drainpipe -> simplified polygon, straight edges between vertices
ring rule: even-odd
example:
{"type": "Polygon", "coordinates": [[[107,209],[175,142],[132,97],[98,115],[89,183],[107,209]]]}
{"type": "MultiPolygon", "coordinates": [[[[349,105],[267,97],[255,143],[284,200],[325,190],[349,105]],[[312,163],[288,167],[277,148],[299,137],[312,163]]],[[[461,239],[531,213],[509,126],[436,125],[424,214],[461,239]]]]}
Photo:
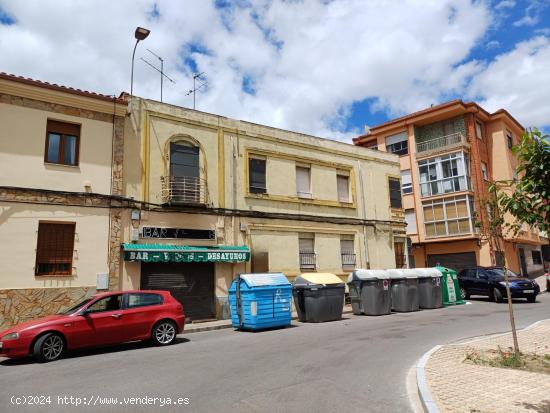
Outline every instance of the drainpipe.
{"type": "MultiPolygon", "coordinates": [[[[363,216],[363,219],[367,220],[366,212],[365,197],[363,179],[362,173],[361,164],[360,160],[357,160],[358,170],[359,181],[361,190],[361,200],[363,216]]],[[[368,247],[367,234],[366,225],[363,225],[364,244],[365,252],[365,263],[367,268],[370,268],[370,265],[368,247]]]]}

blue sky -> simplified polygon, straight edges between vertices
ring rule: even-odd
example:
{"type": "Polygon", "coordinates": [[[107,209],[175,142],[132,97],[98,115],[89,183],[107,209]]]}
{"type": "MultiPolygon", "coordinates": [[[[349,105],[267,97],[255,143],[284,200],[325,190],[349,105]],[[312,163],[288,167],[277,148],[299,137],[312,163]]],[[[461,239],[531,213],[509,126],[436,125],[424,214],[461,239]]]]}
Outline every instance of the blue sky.
{"type": "Polygon", "coordinates": [[[196,96],[197,109],[245,120],[346,141],[363,132],[366,125],[372,126],[401,115],[452,99],[475,100],[488,110],[507,109],[524,125],[550,129],[550,0],[406,0],[395,2],[376,0],[301,1],[269,0],[239,0],[195,1],[135,0],[74,2],[67,0],[0,0],[0,71],[108,94],[116,94],[129,89],[129,67],[135,26],[151,28],[151,35],[137,48],[134,90],[140,96],[159,99],[159,73],[139,61],[140,57],[150,58],[147,48],[164,58],[166,74],[177,82],[166,83],[163,95],[168,103],[192,108],[192,96],[187,94],[193,83],[192,75],[202,71],[207,84],[196,96]]]}

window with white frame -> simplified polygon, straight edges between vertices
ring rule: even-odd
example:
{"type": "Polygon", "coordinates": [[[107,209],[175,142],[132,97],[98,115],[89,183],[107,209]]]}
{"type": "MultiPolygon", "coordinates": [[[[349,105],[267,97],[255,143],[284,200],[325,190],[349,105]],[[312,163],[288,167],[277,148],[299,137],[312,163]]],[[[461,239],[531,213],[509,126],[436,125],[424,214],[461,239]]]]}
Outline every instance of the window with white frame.
{"type": "Polygon", "coordinates": [[[387,151],[396,154],[400,155],[404,155],[408,154],[408,137],[407,132],[403,132],[398,134],[389,136],[385,138],[386,147],[387,151]]]}
{"type": "Polygon", "coordinates": [[[483,162],[481,162],[481,167],[482,175],[484,180],[488,180],[489,179],[488,176],[487,164],[483,162]]]}
{"type": "Polygon", "coordinates": [[[423,202],[423,211],[426,235],[428,237],[435,237],[459,235],[472,233],[473,229],[471,216],[469,196],[462,196],[423,202]]]}
{"type": "Polygon", "coordinates": [[[353,236],[342,236],[340,241],[341,253],[342,266],[347,267],[349,266],[354,267],[356,264],[356,256],[354,246],[354,240],[353,236]]]}
{"type": "Polygon", "coordinates": [[[338,201],[346,203],[350,202],[349,180],[349,176],[342,173],[338,173],[337,176],[337,189],[338,201]]]}
{"type": "Polygon", "coordinates": [[[411,170],[404,170],[402,171],[401,172],[401,186],[402,192],[403,194],[407,194],[412,193],[412,185],[411,170]]]}
{"type": "Polygon", "coordinates": [[[418,162],[419,168],[421,196],[423,197],[468,190],[469,186],[468,182],[469,170],[468,166],[469,160],[467,156],[462,152],[447,155],[424,160],[418,162]]]}
{"type": "Polygon", "coordinates": [[[405,211],[405,221],[407,225],[406,229],[406,233],[409,234],[415,234],[418,232],[417,229],[416,217],[415,210],[413,209],[408,209],[406,210],[405,211]]]}
{"type": "Polygon", "coordinates": [[[476,136],[478,139],[482,139],[483,137],[482,130],[482,126],[481,122],[477,121],[475,122],[476,136]]]}
{"type": "Polygon", "coordinates": [[[314,246],[314,234],[307,233],[305,234],[299,234],[299,261],[301,269],[316,269],[316,256],[314,246]]]}
{"type": "Polygon", "coordinates": [[[309,167],[301,166],[296,166],[296,189],[298,197],[307,198],[311,198],[311,190],[310,173],[311,169],[309,167]]]}

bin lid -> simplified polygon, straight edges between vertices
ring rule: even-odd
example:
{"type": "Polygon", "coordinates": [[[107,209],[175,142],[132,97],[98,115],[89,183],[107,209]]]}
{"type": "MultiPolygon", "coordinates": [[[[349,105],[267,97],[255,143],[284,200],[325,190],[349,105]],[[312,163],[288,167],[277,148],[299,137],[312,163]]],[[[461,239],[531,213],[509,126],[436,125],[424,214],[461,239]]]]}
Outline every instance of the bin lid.
{"type": "Polygon", "coordinates": [[[414,278],[418,278],[418,276],[415,270],[413,269],[388,269],[387,271],[389,275],[389,277],[393,279],[414,278]]]}
{"type": "Polygon", "coordinates": [[[247,274],[240,274],[240,278],[245,281],[248,287],[261,287],[268,286],[287,285],[291,285],[286,276],[282,273],[249,273],[247,274]]]}
{"type": "Polygon", "coordinates": [[[439,266],[433,267],[443,274],[448,274],[448,273],[452,274],[456,274],[456,271],[450,268],[445,267],[441,266],[439,266]]]}
{"type": "Polygon", "coordinates": [[[390,279],[389,274],[384,270],[375,269],[371,270],[365,269],[356,269],[350,274],[348,278],[348,282],[355,280],[365,280],[386,279],[390,279]]]}
{"type": "Polygon", "coordinates": [[[313,285],[311,284],[320,285],[326,285],[343,284],[343,281],[339,277],[334,274],[330,273],[303,273],[297,277],[294,281],[294,285],[313,285]]]}
{"type": "Polygon", "coordinates": [[[417,268],[416,270],[419,278],[438,278],[442,277],[442,272],[435,268],[417,268]]]}

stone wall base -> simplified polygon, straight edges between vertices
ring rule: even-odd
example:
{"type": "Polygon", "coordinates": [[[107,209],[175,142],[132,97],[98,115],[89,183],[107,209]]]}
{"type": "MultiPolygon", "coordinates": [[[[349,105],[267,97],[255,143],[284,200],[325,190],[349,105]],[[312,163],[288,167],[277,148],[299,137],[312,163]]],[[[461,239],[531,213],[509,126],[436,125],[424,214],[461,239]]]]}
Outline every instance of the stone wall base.
{"type": "Polygon", "coordinates": [[[72,288],[45,288],[23,289],[12,289],[0,290],[0,331],[8,328],[16,324],[44,316],[58,313],[61,310],[68,308],[96,292],[95,287],[76,287],[72,288]]]}

